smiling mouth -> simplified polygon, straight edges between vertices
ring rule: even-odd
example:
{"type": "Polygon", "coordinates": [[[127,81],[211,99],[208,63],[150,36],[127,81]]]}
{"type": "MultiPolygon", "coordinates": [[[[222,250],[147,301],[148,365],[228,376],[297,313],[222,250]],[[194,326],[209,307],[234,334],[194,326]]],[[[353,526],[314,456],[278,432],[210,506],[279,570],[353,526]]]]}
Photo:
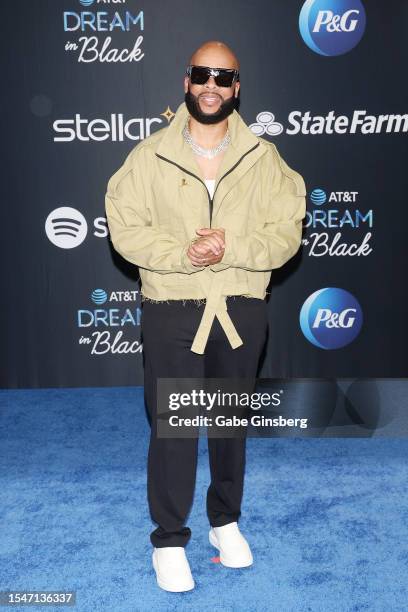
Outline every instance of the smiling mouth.
{"type": "Polygon", "coordinates": [[[206,95],[201,95],[200,98],[201,99],[208,103],[214,103],[220,100],[218,96],[206,95]]]}

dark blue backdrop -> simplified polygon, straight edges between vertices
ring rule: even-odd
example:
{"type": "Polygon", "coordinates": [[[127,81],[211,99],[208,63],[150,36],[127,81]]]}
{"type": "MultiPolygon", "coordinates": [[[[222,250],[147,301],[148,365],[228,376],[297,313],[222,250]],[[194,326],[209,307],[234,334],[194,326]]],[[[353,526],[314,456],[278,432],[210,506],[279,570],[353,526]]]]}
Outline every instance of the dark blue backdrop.
{"type": "Polygon", "coordinates": [[[272,140],[288,163],[304,176],[308,193],[308,223],[301,252],[283,269],[273,273],[269,292],[270,335],[260,376],[404,377],[407,373],[406,261],[407,193],[407,116],[389,120],[382,115],[405,115],[407,102],[405,25],[408,18],[407,4],[402,0],[385,3],[365,2],[366,26],[359,43],[342,55],[321,55],[307,46],[299,30],[299,16],[303,2],[256,0],[250,3],[233,0],[197,2],[165,1],[109,3],[73,0],[25,1],[3,6],[6,50],[3,56],[2,142],[4,147],[2,260],[3,264],[3,328],[1,382],[3,387],[62,387],[142,384],[142,348],[139,343],[140,315],[138,271],[112,251],[107,232],[103,198],[109,178],[141,138],[165,125],[183,98],[182,77],[191,52],[207,39],[223,40],[233,48],[241,61],[241,114],[248,125],[257,123],[265,138],[272,140]],[[338,349],[319,348],[307,339],[299,323],[300,309],[311,294],[327,286],[346,290],[359,302],[364,320],[360,331],[350,343],[338,349]],[[366,240],[369,253],[358,255],[329,254],[313,245],[316,240],[360,245],[366,240]],[[56,230],[58,218],[69,218],[75,229],[71,242],[62,243],[56,230]],[[350,130],[351,119],[372,115],[371,134],[366,126],[350,130]],[[327,116],[345,116],[337,122],[338,132],[330,133],[327,116]],[[132,61],[113,61],[124,48],[130,50],[132,61]],[[266,130],[276,122],[281,134],[269,135],[266,130]],[[348,222],[339,228],[339,220],[346,215],[348,222]],[[300,117],[303,121],[303,132],[298,130],[300,117]]]}

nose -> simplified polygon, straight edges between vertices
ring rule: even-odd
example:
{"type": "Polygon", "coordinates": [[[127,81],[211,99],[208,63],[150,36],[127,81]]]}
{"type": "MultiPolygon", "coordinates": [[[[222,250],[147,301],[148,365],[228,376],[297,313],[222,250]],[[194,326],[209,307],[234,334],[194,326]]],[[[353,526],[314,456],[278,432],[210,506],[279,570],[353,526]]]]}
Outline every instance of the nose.
{"type": "Polygon", "coordinates": [[[216,87],[217,87],[215,80],[213,76],[210,76],[207,82],[205,83],[205,87],[210,88],[208,89],[212,89],[216,87]]]}

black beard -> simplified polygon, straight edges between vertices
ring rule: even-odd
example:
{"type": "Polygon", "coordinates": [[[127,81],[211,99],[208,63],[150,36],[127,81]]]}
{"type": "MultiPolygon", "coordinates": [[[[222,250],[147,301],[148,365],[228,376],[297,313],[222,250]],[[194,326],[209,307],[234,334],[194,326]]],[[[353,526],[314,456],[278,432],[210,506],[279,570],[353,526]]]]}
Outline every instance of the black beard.
{"type": "Polygon", "coordinates": [[[218,110],[214,113],[208,114],[202,112],[198,101],[198,97],[193,95],[189,90],[185,94],[185,103],[191,116],[199,122],[203,124],[215,124],[220,122],[227,118],[232,113],[236,106],[237,99],[234,95],[222,102],[218,110]]]}

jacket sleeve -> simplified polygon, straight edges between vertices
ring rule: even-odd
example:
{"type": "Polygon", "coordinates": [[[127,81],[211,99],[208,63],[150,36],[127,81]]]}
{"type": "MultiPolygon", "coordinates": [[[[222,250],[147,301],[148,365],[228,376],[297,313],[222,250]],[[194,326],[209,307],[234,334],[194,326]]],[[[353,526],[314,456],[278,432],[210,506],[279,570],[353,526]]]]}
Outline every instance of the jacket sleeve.
{"type": "Polygon", "coordinates": [[[187,255],[189,241],[182,243],[174,236],[167,232],[161,230],[159,226],[153,227],[148,202],[150,187],[147,183],[146,176],[147,163],[143,150],[136,148],[128,157],[122,166],[109,180],[105,197],[105,208],[108,226],[112,243],[116,251],[125,259],[141,268],[164,274],[176,272],[190,274],[204,268],[193,265],[187,255]]]}
{"type": "Polygon", "coordinates": [[[306,193],[305,184],[302,176],[288,166],[280,156],[275,146],[272,144],[275,162],[269,185],[269,196],[265,220],[264,224],[247,235],[238,235],[225,227],[225,250],[223,258],[218,264],[209,267],[214,271],[220,271],[229,267],[236,267],[254,271],[268,271],[282,266],[297,252],[301,244],[302,228],[302,222],[306,213],[306,193]]]}

